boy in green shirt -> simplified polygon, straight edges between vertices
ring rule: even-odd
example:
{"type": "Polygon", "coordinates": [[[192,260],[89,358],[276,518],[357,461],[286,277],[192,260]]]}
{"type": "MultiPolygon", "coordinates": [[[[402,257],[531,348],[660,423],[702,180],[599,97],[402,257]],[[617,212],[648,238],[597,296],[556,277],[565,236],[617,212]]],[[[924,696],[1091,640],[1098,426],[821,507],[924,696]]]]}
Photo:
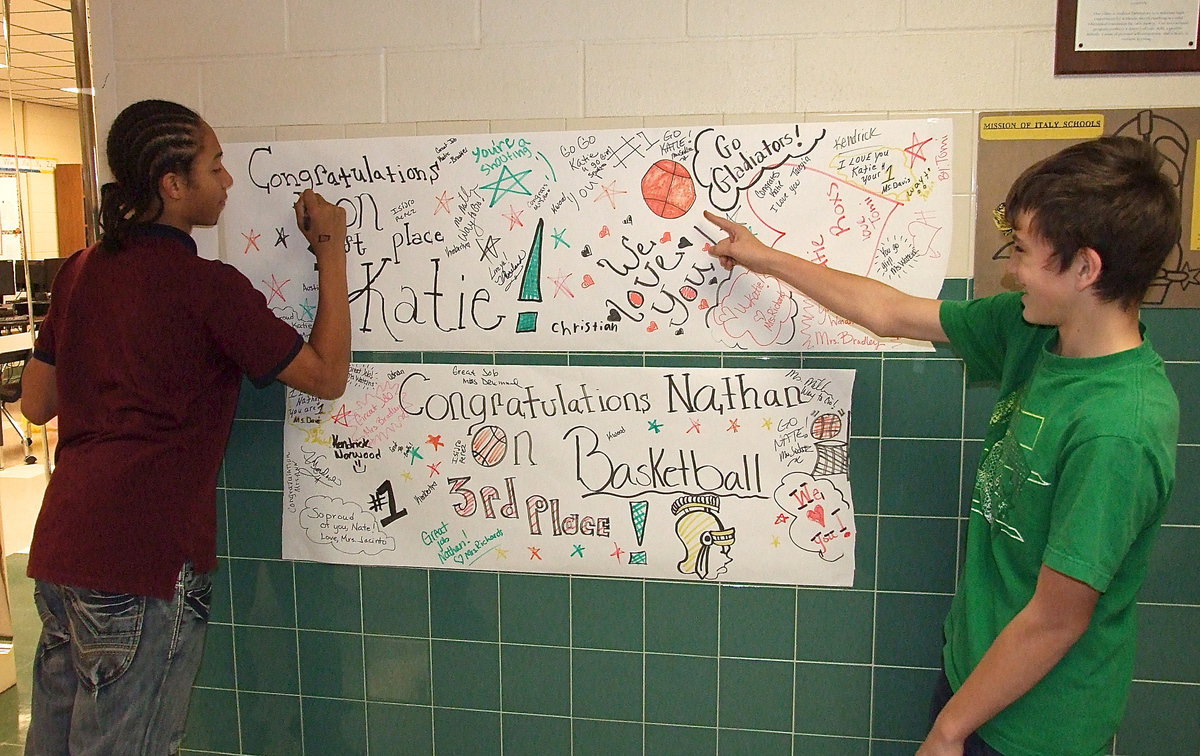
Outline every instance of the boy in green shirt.
{"type": "Polygon", "coordinates": [[[1149,144],[1123,137],[1106,137],[1069,147],[1028,169],[1011,187],[1005,206],[1014,239],[1009,269],[1024,291],[968,302],[943,302],[911,296],[874,280],[833,270],[767,247],[742,226],[709,213],[707,217],[729,235],[711,249],[727,270],[735,264],[781,279],[822,305],[880,335],[951,343],[964,360],[971,378],[999,383],[1000,398],[992,414],[972,498],[963,574],[946,625],[944,700],[934,700],[939,713],[918,754],[1093,754],[1105,752],[1121,719],[1132,675],[1136,593],[1146,575],[1148,555],[1173,487],[1179,403],[1139,322],[1138,305],[1180,235],[1180,211],[1173,187],[1159,171],[1161,159],[1149,144]]]}

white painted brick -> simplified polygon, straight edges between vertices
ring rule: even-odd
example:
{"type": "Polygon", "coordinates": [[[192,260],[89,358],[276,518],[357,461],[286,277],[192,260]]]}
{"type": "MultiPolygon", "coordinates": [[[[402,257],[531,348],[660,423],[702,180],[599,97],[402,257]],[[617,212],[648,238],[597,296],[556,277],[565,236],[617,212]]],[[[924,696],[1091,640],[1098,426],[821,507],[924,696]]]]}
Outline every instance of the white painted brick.
{"type": "Polygon", "coordinates": [[[1160,75],[1144,74],[1106,75],[1053,75],[1053,33],[1031,33],[1020,36],[1016,107],[1023,109],[1180,107],[1194,107],[1200,104],[1200,73],[1160,75]]]}
{"type": "Polygon", "coordinates": [[[420,136],[439,135],[484,134],[490,133],[490,121],[479,121],[459,120],[457,121],[437,121],[417,122],[416,127],[416,134],[420,136]]]}
{"type": "Polygon", "coordinates": [[[413,136],[417,134],[416,124],[411,122],[403,123],[346,124],[346,137],[351,139],[360,138],[393,137],[402,136],[413,136]]]}
{"type": "Polygon", "coordinates": [[[799,106],[806,110],[908,110],[915,105],[930,110],[953,110],[1008,106],[1014,99],[1013,75],[1015,56],[1015,40],[1012,34],[981,33],[874,35],[797,42],[797,97],[799,106]]]}
{"type": "Polygon", "coordinates": [[[255,127],[213,127],[218,139],[223,145],[228,144],[252,142],[274,141],[276,137],[275,128],[267,126],[259,126],[255,127]]]}
{"type": "Polygon", "coordinates": [[[905,28],[909,30],[940,29],[985,30],[991,29],[1028,28],[1054,29],[1056,14],[1056,4],[1045,0],[1007,0],[1003,4],[990,0],[906,0],[905,11],[905,28]]]}
{"type": "Polygon", "coordinates": [[[474,120],[552,118],[576,117],[582,114],[582,69],[578,45],[542,45],[538,46],[490,47],[479,50],[455,50],[418,53],[393,53],[386,56],[387,75],[386,108],[387,120],[474,120]]]}
{"type": "Polygon", "coordinates": [[[490,122],[490,132],[499,134],[512,133],[531,133],[564,130],[564,119],[501,119],[490,122]]]}
{"type": "Polygon", "coordinates": [[[664,116],[648,116],[642,119],[641,126],[652,127],[699,127],[721,125],[725,123],[726,119],[722,114],[702,113],[697,114],[664,116]]]}
{"type": "Polygon", "coordinates": [[[483,0],[481,4],[483,44],[498,42],[516,44],[539,41],[597,41],[653,39],[678,40],[685,36],[686,6],[684,0],[607,0],[603,2],[565,2],[561,0],[543,0],[537,3],[526,0],[483,0]]]}
{"type": "Polygon", "coordinates": [[[373,49],[424,49],[470,45],[477,45],[479,40],[477,4],[475,0],[439,0],[435,2],[400,2],[396,0],[287,0],[289,50],[299,52],[346,52],[373,49]]]}
{"type": "Polygon", "coordinates": [[[896,30],[900,27],[902,0],[876,0],[852,2],[829,2],[818,0],[691,0],[688,12],[688,35],[693,37],[724,38],[746,36],[776,36],[896,30]]]}
{"type": "MultiPolygon", "coordinates": [[[[201,85],[199,69],[195,64],[161,62],[117,63],[111,81],[97,82],[97,98],[105,97],[118,103],[109,120],[127,105],[145,99],[167,99],[197,110],[203,116],[207,116],[202,107],[201,85]]],[[[108,123],[100,122],[106,132],[108,123]]]]}
{"type": "Polygon", "coordinates": [[[345,138],[345,127],[340,124],[315,124],[311,125],[304,125],[282,126],[276,128],[276,139],[284,141],[328,140],[345,138]]]}
{"type": "MultiPolygon", "coordinates": [[[[647,125],[646,119],[640,116],[599,116],[587,118],[567,118],[565,124],[566,130],[571,131],[640,128],[647,125]]],[[[669,125],[676,125],[673,119],[669,125]]]]}
{"type": "Polygon", "coordinates": [[[214,123],[230,126],[326,124],[383,120],[379,94],[382,87],[380,57],[376,55],[349,55],[313,58],[286,57],[224,60],[202,64],[206,114],[214,123]]]}
{"type": "Polygon", "coordinates": [[[586,50],[586,111],[588,115],[641,115],[647,113],[662,114],[787,112],[794,109],[794,47],[788,39],[724,40],[659,44],[590,44],[586,50]]]}
{"type": "Polygon", "coordinates": [[[153,58],[193,58],[259,54],[284,52],[285,37],[283,0],[247,2],[243,0],[205,0],[201,2],[181,2],[177,0],[114,0],[110,5],[113,15],[114,58],[119,61],[153,58]]]}
{"type": "Polygon", "coordinates": [[[805,119],[802,113],[759,113],[755,114],[729,114],[724,119],[724,124],[729,125],[783,124],[790,124],[803,123],[805,119]]]}

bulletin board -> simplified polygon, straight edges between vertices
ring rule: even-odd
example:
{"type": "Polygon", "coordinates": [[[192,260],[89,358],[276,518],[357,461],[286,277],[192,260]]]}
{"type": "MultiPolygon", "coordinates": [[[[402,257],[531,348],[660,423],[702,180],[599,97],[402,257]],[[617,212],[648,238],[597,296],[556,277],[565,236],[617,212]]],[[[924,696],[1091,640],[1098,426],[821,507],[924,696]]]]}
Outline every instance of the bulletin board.
{"type": "Polygon", "coordinates": [[[1200,108],[1176,108],[1172,109],[1047,111],[1039,112],[991,112],[981,114],[978,147],[978,177],[974,272],[976,296],[986,296],[1015,288],[1015,284],[1004,277],[1011,241],[997,226],[994,212],[1006,197],[1009,187],[1026,167],[1072,144],[1111,133],[1150,141],[1164,158],[1163,170],[1178,193],[1181,202],[1183,234],[1144,298],[1143,307],[1200,307],[1200,197],[1196,178],[1200,163],[1196,140],[1200,133],[1200,108]]]}

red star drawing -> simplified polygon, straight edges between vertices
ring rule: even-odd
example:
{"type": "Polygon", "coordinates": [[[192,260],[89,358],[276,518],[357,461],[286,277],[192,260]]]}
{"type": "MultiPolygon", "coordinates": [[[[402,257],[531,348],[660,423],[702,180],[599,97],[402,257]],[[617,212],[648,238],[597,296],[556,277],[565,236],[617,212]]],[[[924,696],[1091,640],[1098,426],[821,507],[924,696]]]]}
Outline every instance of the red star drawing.
{"type": "Polygon", "coordinates": [[[332,416],[332,420],[336,423],[345,427],[350,427],[348,419],[350,412],[344,403],[338,412],[332,416]]]}
{"type": "Polygon", "coordinates": [[[915,161],[919,158],[924,162],[927,160],[922,153],[923,148],[933,139],[929,138],[919,142],[917,140],[917,134],[913,132],[911,145],[903,151],[910,157],[910,163],[909,167],[915,166],[915,161]]]}
{"type": "Polygon", "coordinates": [[[536,559],[540,561],[543,559],[540,555],[540,549],[537,547],[531,547],[526,547],[531,551],[530,560],[536,559]]]}
{"type": "Polygon", "coordinates": [[[788,515],[784,514],[777,515],[777,517],[774,524],[782,524],[786,523],[789,519],[788,515]]]}
{"type": "Polygon", "coordinates": [[[252,228],[248,234],[244,233],[242,235],[247,240],[247,244],[243,251],[244,255],[249,252],[251,247],[253,247],[255,251],[259,251],[259,247],[257,243],[258,239],[261,237],[261,233],[256,234],[252,228]]]}
{"type": "Polygon", "coordinates": [[[435,451],[446,444],[441,440],[441,435],[429,435],[426,442],[432,445],[435,451]]]}
{"type": "Polygon", "coordinates": [[[615,550],[609,555],[615,557],[619,561],[621,556],[624,552],[615,542],[614,544],[615,550]]]}
{"type": "Polygon", "coordinates": [[[438,206],[433,213],[435,216],[444,209],[448,213],[452,212],[449,204],[453,197],[444,191],[443,191],[442,195],[434,198],[438,201],[438,206]]]}
{"type": "Polygon", "coordinates": [[[440,474],[440,467],[441,461],[431,464],[427,464],[427,468],[431,471],[429,477],[440,474]]]}
{"type": "Polygon", "coordinates": [[[510,204],[510,212],[507,214],[502,214],[505,219],[509,220],[510,224],[510,230],[516,227],[525,227],[521,220],[521,216],[525,210],[516,210],[510,204]]]}

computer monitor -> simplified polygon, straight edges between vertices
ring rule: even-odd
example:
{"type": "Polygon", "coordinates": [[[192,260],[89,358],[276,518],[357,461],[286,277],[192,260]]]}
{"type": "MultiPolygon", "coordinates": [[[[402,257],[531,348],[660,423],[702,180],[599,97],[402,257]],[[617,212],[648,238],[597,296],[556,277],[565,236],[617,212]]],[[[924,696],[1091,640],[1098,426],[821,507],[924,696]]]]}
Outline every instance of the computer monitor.
{"type": "Polygon", "coordinates": [[[44,267],[44,278],[48,292],[52,285],[54,279],[67,258],[56,257],[54,258],[47,258],[43,261],[44,267]]]}
{"type": "Polygon", "coordinates": [[[17,290],[15,277],[16,273],[16,265],[21,262],[10,259],[0,259],[0,296],[9,296],[15,294],[17,290]]]}

